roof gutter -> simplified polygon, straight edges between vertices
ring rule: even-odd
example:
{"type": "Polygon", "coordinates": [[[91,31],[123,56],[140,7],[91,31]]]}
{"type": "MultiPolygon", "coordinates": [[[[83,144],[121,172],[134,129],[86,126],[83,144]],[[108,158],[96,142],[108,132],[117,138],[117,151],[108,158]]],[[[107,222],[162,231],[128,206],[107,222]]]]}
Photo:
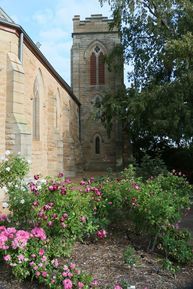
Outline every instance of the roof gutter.
{"type": "Polygon", "coordinates": [[[62,77],[58,74],[54,68],[42,53],[35,44],[25,31],[20,25],[13,23],[8,22],[1,19],[0,20],[0,24],[14,28],[16,28],[20,33],[19,55],[19,58],[22,63],[23,57],[23,45],[24,41],[26,41],[32,49],[38,55],[40,60],[47,68],[51,73],[65,89],[76,103],[79,107],[81,105],[80,101],[78,99],[74,94],[71,88],[62,77]]]}

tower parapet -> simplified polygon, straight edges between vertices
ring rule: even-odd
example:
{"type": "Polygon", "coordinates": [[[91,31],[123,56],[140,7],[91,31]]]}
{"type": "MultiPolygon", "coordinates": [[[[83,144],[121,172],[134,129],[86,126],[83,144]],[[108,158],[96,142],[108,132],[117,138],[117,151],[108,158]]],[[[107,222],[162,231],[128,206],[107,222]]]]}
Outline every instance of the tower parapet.
{"type": "MultiPolygon", "coordinates": [[[[112,20],[107,17],[106,17],[101,14],[92,14],[91,17],[86,17],[85,20],[80,20],[80,16],[79,15],[75,15],[73,19],[73,34],[82,33],[109,33],[109,24],[112,23],[112,20]]],[[[117,33],[118,31],[118,30],[115,26],[111,32],[112,33],[117,33]]]]}

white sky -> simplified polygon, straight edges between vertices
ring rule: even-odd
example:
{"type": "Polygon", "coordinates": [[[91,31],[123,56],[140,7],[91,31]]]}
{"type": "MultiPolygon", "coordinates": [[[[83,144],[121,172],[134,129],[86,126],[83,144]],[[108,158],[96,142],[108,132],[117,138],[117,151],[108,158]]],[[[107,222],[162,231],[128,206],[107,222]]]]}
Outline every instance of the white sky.
{"type": "Polygon", "coordinates": [[[26,32],[32,39],[35,43],[40,41],[41,45],[40,50],[60,75],[64,78],[66,82],[70,84],[70,51],[72,44],[72,40],[71,36],[72,30],[72,19],[74,15],[80,15],[80,19],[83,20],[93,14],[102,14],[109,17],[111,16],[110,6],[106,5],[101,7],[98,0],[0,0],[0,5],[4,10],[17,24],[21,25],[26,32]]]}

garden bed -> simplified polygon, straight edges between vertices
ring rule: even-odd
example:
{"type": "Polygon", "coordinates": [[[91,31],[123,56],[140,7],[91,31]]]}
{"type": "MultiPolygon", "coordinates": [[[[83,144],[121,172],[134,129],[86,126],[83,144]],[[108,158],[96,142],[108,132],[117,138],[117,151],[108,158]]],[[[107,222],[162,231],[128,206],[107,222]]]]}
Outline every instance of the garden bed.
{"type": "MultiPolygon", "coordinates": [[[[134,266],[130,266],[124,263],[123,254],[129,243],[127,235],[120,234],[116,232],[117,233],[111,232],[107,239],[96,241],[88,241],[83,243],[77,242],[72,252],[71,259],[77,264],[80,269],[86,273],[90,273],[96,279],[97,279],[101,288],[108,286],[112,288],[114,284],[118,284],[124,280],[131,285],[135,285],[137,289],[143,289],[146,287],[149,289],[170,289],[183,288],[192,281],[193,271],[193,266],[184,267],[175,275],[161,268],[161,257],[155,254],[149,254],[142,250],[136,250],[139,262],[134,266]]],[[[11,272],[9,268],[1,265],[0,272],[0,289],[44,289],[45,287],[39,285],[38,283],[29,281],[20,283],[10,276],[11,272]]]]}
{"type": "Polygon", "coordinates": [[[26,161],[19,156],[9,156],[7,160],[1,164],[0,171],[1,187],[8,193],[8,203],[4,203],[4,207],[9,208],[10,216],[0,213],[0,259],[5,261],[6,265],[0,264],[0,289],[29,289],[42,288],[86,289],[90,288],[111,289],[129,289],[131,285],[137,289],[187,289],[187,285],[192,282],[193,270],[193,255],[191,234],[183,229],[186,225],[181,221],[185,214],[192,233],[192,218],[190,217],[192,201],[192,186],[187,183],[185,179],[168,173],[145,179],[137,176],[133,165],[122,172],[121,178],[107,178],[96,181],[93,177],[87,180],[83,180],[75,184],[69,178],[65,178],[63,173],[59,173],[58,177],[41,179],[39,175],[34,175],[33,179],[27,180],[23,179],[27,169],[26,161]],[[20,283],[13,278],[10,268],[18,280],[27,280],[20,283]],[[189,264],[185,266],[180,268],[180,264],[189,264]],[[7,182],[12,176],[12,182],[7,182]],[[70,247],[74,249],[69,254],[70,247]],[[6,173],[12,171],[11,175],[6,173]],[[90,235],[90,239],[85,237],[90,235]]]}

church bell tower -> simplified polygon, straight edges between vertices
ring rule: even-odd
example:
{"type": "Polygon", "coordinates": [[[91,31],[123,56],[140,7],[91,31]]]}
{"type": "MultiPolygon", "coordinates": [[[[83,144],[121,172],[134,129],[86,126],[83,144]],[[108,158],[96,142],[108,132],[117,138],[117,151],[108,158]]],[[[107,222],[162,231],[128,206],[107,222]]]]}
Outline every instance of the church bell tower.
{"type": "Polygon", "coordinates": [[[114,124],[110,137],[108,137],[107,133],[99,118],[95,118],[95,106],[96,102],[101,100],[105,93],[113,93],[116,91],[117,87],[121,85],[123,80],[122,73],[119,73],[119,77],[115,72],[110,72],[104,60],[116,45],[120,44],[120,40],[117,29],[110,30],[109,25],[111,21],[107,17],[103,17],[102,14],[92,15],[84,20],[80,20],[80,16],[74,16],[73,23],[73,43],[71,53],[71,85],[74,93],[81,103],[80,116],[80,130],[83,159],[83,168],[88,171],[104,171],[108,168],[117,169],[122,165],[122,154],[121,147],[122,147],[120,131],[117,124],[114,124]]]}

